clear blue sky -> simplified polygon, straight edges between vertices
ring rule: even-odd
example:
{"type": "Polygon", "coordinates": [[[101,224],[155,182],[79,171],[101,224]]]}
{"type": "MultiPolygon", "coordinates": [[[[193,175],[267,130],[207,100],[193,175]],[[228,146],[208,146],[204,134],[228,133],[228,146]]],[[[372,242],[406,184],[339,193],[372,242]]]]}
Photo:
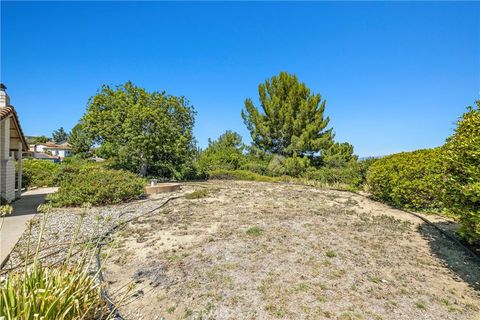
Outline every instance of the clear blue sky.
{"type": "Polygon", "coordinates": [[[257,84],[281,71],[293,72],[315,92],[321,93],[327,101],[327,111],[338,140],[351,142],[360,156],[379,155],[441,145],[453,129],[456,119],[479,97],[480,69],[479,65],[480,21],[479,3],[415,2],[256,3],[79,2],[1,2],[1,81],[6,84],[26,135],[48,135],[60,126],[70,130],[85,111],[87,100],[103,84],[120,84],[129,80],[149,90],[165,90],[170,94],[187,96],[198,112],[194,134],[203,148],[209,137],[215,138],[228,128],[240,132],[248,143],[251,139],[239,115],[246,97],[257,99],[257,84]]]}

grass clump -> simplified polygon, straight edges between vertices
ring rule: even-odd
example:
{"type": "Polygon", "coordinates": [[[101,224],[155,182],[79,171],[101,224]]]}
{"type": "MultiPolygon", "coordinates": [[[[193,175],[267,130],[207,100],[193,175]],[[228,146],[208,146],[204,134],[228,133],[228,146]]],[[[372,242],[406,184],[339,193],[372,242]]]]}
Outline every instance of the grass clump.
{"type": "Polygon", "coordinates": [[[61,263],[51,266],[43,266],[39,257],[39,253],[46,222],[48,215],[44,215],[39,237],[34,255],[30,258],[30,244],[32,225],[30,223],[25,254],[25,264],[23,269],[11,271],[0,278],[0,319],[9,320],[22,319],[65,320],[76,319],[107,319],[111,314],[102,296],[102,284],[96,280],[96,275],[91,275],[89,271],[95,250],[90,253],[85,249],[79,253],[79,258],[73,261],[73,249],[80,227],[76,231],[71,242],[66,259],[61,263]]]}
{"type": "Polygon", "coordinates": [[[258,227],[252,227],[246,230],[246,234],[250,236],[260,236],[265,231],[262,228],[258,227]]]}
{"type": "Polygon", "coordinates": [[[330,258],[336,257],[336,253],[332,250],[328,250],[327,252],[326,250],[326,256],[330,258]]]}
{"type": "Polygon", "coordinates": [[[185,198],[190,200],[194,199],[198,199],[207,197],[210,193],[211,192],[207,189],[199,189],[185,195],[185,198]]]}
{"type": "Polygon", "coordinates": [[[416,300],[415,306],[420,309],[426,309],[426,302],[422,300],[418,300],[417,302],[416,300]]]}

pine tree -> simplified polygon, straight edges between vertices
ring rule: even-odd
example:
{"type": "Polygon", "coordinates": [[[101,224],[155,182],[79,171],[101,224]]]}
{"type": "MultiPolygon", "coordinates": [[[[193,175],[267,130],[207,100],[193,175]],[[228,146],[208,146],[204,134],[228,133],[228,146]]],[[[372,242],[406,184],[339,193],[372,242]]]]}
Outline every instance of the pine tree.
{"type": "Polygon", "coordinates": [[[54,131],[52,134],[53,141],[56,143],[61,143],[67,141],[68,137],[68,135],[62,126],[59,129],[54,131]]]}
{"type": "Polygon", "coordinates": [[[312,155],[331,146],[333,138],[332,128],[326,130],[330,118],[324,116],[326,102],[322,98],[320,94],[313,94],[307,86],[299,81],[296,76],[282,71],[278,76],[275,76],[259,85],[258,89],[261,106],[261,110],[255,106],[251,99],[245,100],[245,110],[242,110],[242,117],[252,136],[253,144],[262,150],[284,156],[301,155],[312,155]]]}

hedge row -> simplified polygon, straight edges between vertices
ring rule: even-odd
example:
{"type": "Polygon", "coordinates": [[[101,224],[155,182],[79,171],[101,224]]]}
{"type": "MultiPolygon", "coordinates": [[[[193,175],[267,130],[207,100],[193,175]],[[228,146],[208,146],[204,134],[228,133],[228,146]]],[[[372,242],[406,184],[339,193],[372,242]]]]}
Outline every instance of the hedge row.
{"type": "Polygon", "coordinates": [[[448,139],[444,149],[444,156],[446,177],[444,202],[448,210],[457,216],[462,226],[460,233],[470,242],[477,242],[480,246],[480,101],[476,101],[476,108],[470,108],[459,120],[454,134],[448,139]]]}
{"type": "Polygon", "coordinates": [[[368,188],[373,197],[377,199],[391,204],[395,206],[416,210],[439,210],[443,208],[442,199],[443,171],[441,157],[441,148],[435,148],[395,154],[380,159],[371,165],[367,174],[367,182],[368,188]]]}
{"type": "Polygon", "coordinates": [[[480,246],[480,101],[476,101],[476,108],[470,108],[459,120],[454,134],[447,141],[445,145],[439,148],[395,154],[380,159],[370,166],[367,175],[367,185],[371,194],[377,199],[401,207],[417,210],[428,210],[443,211],[456,217],[461,225],[460,234],[468,241],[472,243],[477,242],[480,246]]]}

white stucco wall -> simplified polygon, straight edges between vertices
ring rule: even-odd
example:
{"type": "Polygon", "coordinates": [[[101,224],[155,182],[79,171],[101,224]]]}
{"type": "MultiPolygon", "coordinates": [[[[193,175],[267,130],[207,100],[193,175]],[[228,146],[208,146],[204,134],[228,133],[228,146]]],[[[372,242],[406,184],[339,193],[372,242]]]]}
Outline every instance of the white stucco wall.
{"type": "Polygon", "coordinates": [[[15,161],[12,157],[7,161],[6,166],[6,183],[5,198],[7,202],[11,202],[11,201],[15,200],[15,161]]]}
{"type": "Polygon", "coordinates": [[[0,195],[8,202],[14,201],[16,197],[15,192],[15,159],[13,155],[10,151],[10,138],[9,134],[10,126],[10,117],[0,121],[0,195]]]}

